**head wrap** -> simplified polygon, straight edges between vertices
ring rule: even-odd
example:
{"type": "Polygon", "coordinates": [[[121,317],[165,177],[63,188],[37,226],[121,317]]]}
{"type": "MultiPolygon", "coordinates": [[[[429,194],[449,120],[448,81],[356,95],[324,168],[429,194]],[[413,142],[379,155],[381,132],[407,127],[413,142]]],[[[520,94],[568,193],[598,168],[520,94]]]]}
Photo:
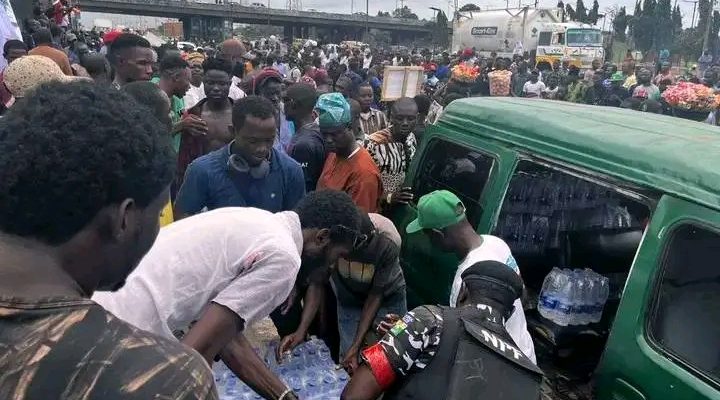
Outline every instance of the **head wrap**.
{"type": "Polygon", "coordinates": [[[341,93],[328,93],[320,96],[316,104],[315,110],[316,110],[319,116],[319,125],[321,129],[328,129],[337,128],[348,125],[352,121],[350,105],[341,93]]]}
{"type": "Polygon", "coordinates": [[[205,57],[202,53],[196,52],[192,52],[187,55],[187,61],[192,64],[193,63],[197,63],[197,62],[201,63],[205,61],[205,57]]]}
{"type": "Polygon", "coordinates": [[[279,72],[275,68],[268,67],[264,69],[254,77],[252,83],[251,91],[254,95],[258,95],[259,88],[261,87],[270,80],[275,80],[280,83],[282,83],[282,77],[279,72]]]}

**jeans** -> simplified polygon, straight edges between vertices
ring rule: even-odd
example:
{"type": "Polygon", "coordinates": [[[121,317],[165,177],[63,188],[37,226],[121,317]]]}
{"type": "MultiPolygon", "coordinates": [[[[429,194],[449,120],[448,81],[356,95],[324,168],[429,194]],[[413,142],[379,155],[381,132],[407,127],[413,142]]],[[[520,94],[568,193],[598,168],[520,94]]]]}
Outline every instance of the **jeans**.
{"type": "MultiPolygon", "coordinates": [[[[362,307],[342,305],[339,300],[337,303],[338,313],[338,328],[340,336],[340,360],[344,355],[354,342],[360,320],[362,313],[362,307]]],[[[390,297],[384,298],[371,326],[365,337],[369,334],[374,334],[376,327],[383,319],[386,314],[393,314],[404,315],[407,311],[405,288],[403,287],[390,297]]]]}

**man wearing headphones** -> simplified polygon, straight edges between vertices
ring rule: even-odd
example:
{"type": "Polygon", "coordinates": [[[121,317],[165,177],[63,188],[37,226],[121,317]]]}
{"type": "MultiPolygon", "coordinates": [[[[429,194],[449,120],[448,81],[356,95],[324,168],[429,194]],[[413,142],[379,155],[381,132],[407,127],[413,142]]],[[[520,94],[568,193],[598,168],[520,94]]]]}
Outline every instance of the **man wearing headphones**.
{"type": "Polygon", "coordinates": [[[226,146],[194,160],[188,167],[184,181],[177,196],[175,207],[176,219],[196,214],[205,209],[210,210],[223,207],[252,207],[274,212],[291,210],[305,194],[304,172],[299,164],[283,152],[273,148],[276,137],[276,109],[270,101],[258,96],[249,96],[234,103],[232,116],[234,140],[226,146]]]}

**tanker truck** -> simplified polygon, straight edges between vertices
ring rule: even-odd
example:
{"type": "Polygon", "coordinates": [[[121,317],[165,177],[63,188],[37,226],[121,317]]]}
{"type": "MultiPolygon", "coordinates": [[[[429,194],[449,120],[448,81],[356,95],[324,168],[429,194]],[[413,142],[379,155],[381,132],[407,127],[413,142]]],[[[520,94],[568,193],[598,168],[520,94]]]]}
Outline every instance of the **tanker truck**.
{"type": "Polygon", "coordinates": [[[529,52],[534,50],[536,54],[536,64],[547,63],[552,65],[553,61],[568,57],[571,64],[583,68],[589,68],[594,58],[604,59],[603,36],[601,30],[594,26],[573,21],[563,22],[562,9],[541,9],[526,7],[518,9],[507,9],[459,12],[453,23],[452,49],[456,51],[471,47],[484,56],[490,56],[494,51],[500,57],[511,57],[515,53],[525,51],[529,52]]]}

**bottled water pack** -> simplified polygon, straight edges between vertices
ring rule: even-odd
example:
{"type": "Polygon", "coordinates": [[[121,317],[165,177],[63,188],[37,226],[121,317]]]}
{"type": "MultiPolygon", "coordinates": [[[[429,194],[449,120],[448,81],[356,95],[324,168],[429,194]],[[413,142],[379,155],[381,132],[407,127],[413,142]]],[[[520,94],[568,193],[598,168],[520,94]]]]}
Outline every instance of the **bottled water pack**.
{"type": "MultiPolygon", "coordinates": [[[[350,378],[344,370],[337,370],[335,365],[331,358],[329,349],[322,340],[314,338],[298,346],[278,363],[275,358],[275,350],[278,344],[277,342],[271,342],[266,348],[256,350],[273,372],[299,395],[300,400],[339,399],[341,393],[350,378]]],[[[251,400],[262,399],[262,397],[241,381],[221,362],[214,363],[213,372],[221,400],[251,400]]]]}
{"type": "Polygon", "coordinates": [[[576,325],[584,325],[598,322],[602,319],[603,310],[609,294],[609,279],[589,269],[576,270],[553,268],[544,280],[538,303],[538,311],[544,318],[548,319],[561,326],[576,325]]]}

